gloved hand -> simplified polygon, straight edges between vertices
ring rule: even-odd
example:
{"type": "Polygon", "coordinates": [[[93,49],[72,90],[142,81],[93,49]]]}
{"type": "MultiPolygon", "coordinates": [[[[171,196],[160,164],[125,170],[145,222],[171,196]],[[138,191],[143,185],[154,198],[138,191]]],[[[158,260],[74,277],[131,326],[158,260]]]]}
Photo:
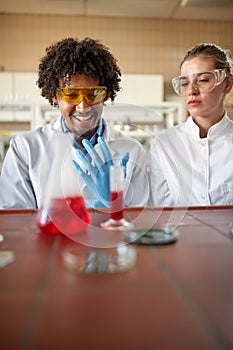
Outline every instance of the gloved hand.
{"type": "MultiPolygon", "coordinates": [[[[91,191],[98,199],[95,203],[86,200],[87,207],[89,205],[93,207],[110,207],[110,166],[113,165],[113,162],[110,150],[102,137],[98,137],[98,143],[100,147],[101,152],[103,156],[103,160],[97,153],[93,146],[89,141],[85,139],[82,141],[83,145],[88,153],[93,162],[93,165],[85,154],[79,149],[76,150],[76,154],[86,169],[88,171],[86,172],[82,169],[76,161],[73,161],[75,167],[78,173],[91,191]]],[[[127,151],[120,160],[118,164],[125,167],[129,159],[129,154],[127,151]]]]}

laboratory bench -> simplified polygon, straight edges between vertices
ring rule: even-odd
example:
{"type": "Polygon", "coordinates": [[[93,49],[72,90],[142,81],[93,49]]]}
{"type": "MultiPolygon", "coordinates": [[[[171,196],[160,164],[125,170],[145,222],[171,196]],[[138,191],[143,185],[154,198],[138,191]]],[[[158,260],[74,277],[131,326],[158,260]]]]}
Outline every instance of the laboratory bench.
{"type": "MultiPolygon", "coordinates": [[[[48,235],[40,233],[36,225],[36,210],[0,210],[0,233],[3,237],[0,247],[1,252],[7,251],[12,253],[12,260],[0,269],[0,348],[4,350],[64,350],[82,349],[87,350],[107,349],[148,350],[156,349],[187,350],[222,350],[233,349],[233,234],[232,230],[233,206],[219,207],[165,208],[125,208],[124,216],[133,223],[135,231],[170,228],[178,232],[178,239],[171,244],[145,245],[130,243],[125,243],[127,247],[135,247],[136,258],[131,267],[122,272],[108,273],[86,273],[68,268],[64,262],[64,251],[69,247],[82,250],[83,244],[65,235],[48,235]]],[[[107,210],[90,210],[92,231],[98,235],[101,222],[107,219],[109,214],[107,210]]],[[[105,233],[105,238],[111,244],[111,234],[105,233]]]]}

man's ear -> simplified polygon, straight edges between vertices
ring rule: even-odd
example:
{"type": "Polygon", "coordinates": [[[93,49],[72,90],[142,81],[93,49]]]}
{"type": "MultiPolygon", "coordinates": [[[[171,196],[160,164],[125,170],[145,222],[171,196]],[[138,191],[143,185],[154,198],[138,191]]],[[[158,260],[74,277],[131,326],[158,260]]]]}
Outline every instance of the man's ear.
{"type": "Polygon", "coordinates": [[[228,75],[227,73],[226,81],[225,79],[226,85],[224,89],[224,93],[227,94],[230,92],[233,86],[233,76],[230,72],[228,75]]]}
{"type": "Polygon", "coordinates": [[[52,99],[53,103],[58,104],[58,100],[57,97],[53,97],[52,99]]]}

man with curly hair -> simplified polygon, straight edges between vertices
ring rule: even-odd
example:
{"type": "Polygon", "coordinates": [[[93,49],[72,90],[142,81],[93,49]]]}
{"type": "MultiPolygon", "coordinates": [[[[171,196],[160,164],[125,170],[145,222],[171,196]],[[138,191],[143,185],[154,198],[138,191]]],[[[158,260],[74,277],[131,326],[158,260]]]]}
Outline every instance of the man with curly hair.
{"type": "Polygon", "coordinates": [[[146,152],[139,142],[131,138],[123,136],[120,132],[111,128],[102,117],[104,102],[109,99],[113,102],[120,88],[121,73],[116,60],[107,48],[100,41],[87,38],[80,40],[73,38],[66,38],[49,46],[39,64],[39,75],[37,83],[43,96],[53,105],[59,108],[61,116],[54,122],[30,131],[12,137],[2,168],[1,179],[0,208],[36,208],[40,207],[44,189],[41,179],[48,178],[51,164],[53,159],[53,145],[52,138],[58,131],[64,133],[71,133],[75,136],[73,145],[76,155],[74,163],[79,179],[80,191],[88,207],[104,207],[109,206],[109,168],[111,164],[117,164],[126,165],[125,206],[146,206],[149,196],[149,189],[146,171],[146,152]],[[43,161],[45,155],[48,161],[46,167],[43,161]]]}

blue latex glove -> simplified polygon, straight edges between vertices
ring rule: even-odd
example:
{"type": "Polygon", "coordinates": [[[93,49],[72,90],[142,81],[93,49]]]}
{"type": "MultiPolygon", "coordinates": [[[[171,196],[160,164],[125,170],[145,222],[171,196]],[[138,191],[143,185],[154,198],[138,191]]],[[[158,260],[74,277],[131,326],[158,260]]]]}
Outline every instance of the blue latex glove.
{"type": "MultiPolygon", "coordinates": [[[[91,201],[86,201],[87,206],[94,207],[110,207],[110,166],[113,165],[113,162],[110,150],[102,137],[98,137],[98,143],[100,147],[101,152],[103,156],[103,160],[98,154],[89,140],[84,139],[82,143],[91,159],[92,159],[93,163],[84,154],[80,149],[76,149],[76,154],[86,169],[88,171],[86,172],[82,169],[76,161],[73,161],[75,167],[78,173],[91,191],[99,199],[95,202],[91,201]]],[[[127,151],[120,160],[118,164],[125,167],[129,159],[129,154],[127,151]]]]}

